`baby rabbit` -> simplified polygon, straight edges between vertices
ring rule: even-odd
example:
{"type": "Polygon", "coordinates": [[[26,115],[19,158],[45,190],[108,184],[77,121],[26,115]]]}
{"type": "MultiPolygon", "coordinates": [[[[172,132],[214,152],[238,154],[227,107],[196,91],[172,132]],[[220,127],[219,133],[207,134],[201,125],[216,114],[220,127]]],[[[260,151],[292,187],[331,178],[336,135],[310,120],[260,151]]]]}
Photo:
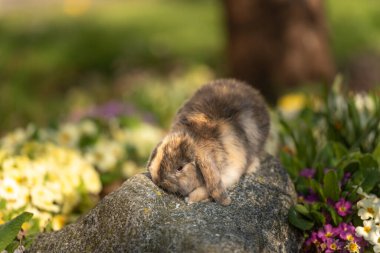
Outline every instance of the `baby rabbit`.
{"type": "Polygon", "coordinates": [[[245,173],[253,172],[260,164],[259,156],[262,151],[269,132],[270,124],[269,115],[264,100],[258,91],[244,83],[230,79],[222,79],[210,83],[202,87],[179,109],[169,132],[153,151],[151,155],[147,166],[152,178],[153,182],[167,191],[187,196],[186,201],[190,203],[208,200],[209,196],[222,205],[229,205],[231,201],[226,189],[238,182],[241,176],[245,173]]]}

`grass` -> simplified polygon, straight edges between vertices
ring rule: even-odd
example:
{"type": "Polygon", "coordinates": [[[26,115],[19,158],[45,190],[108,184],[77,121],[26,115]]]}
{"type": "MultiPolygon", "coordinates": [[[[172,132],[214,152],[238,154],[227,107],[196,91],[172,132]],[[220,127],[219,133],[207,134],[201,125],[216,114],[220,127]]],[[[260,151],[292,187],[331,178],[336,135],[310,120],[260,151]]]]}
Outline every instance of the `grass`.
{"type": "Polygon", "coordinates": [[[201,63],[211,66],[215,69],[220,68],[223,51],[223,38],[221,10],[217,1],[168,1],[164,3],[160,1],[113,1],[106,4],[95,3],[84,15],[76,17],[65,15],[59,5],[42,12],[34,9],[30,10],[24,9],[6,14],[0,18],[0,84],[0,114],[3,119],[0,123],[0,129],[6,129],[32,121],[43,124],[65,113],[62,101],[70,88],[74,86],[93,86],[95,82],[110,86],[118,76],[134,69],[152,69],[165,75],[178,66],[186,67],[201,63]]]}

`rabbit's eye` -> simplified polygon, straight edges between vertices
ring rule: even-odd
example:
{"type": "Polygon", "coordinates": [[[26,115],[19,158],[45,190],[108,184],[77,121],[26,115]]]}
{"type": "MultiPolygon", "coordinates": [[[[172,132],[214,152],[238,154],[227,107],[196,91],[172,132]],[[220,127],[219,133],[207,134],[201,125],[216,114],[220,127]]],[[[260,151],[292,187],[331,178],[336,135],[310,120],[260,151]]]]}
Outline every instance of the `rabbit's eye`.
{"type": "Polygon", "coordinates": [[[177,171],[182,171],[183,170],[183,166],[179,166],[178,168],[177,166],[177,171]]]}

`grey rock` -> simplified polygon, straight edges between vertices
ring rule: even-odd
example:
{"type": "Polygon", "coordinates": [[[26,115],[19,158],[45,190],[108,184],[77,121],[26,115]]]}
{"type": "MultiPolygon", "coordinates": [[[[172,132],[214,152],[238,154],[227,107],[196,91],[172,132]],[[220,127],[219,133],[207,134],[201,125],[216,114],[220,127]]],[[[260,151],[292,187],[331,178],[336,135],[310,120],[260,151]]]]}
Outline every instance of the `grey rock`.
{"type": "Polygon", "coordinates": [[[139,174],[126,181],[119,189],[105,197],[97,206],[75,223],[70,225],[59,231],[39,235],[27,252],[159,252],[298,252],[302,242],[302,235],[287,223],[287,213],[290,206],[295,202],[296,194],[292,183],[288,176],[277,160],[270,156],[266,156],[259,171],[251,175],[247,175],[242,178],[236,187],[229,192],[232,199],[232,205],[225,207],[221,206],[214,202],[199,203],[187,205],[182,197],[167,193],[152,183],[147,174],[139,174]]]}

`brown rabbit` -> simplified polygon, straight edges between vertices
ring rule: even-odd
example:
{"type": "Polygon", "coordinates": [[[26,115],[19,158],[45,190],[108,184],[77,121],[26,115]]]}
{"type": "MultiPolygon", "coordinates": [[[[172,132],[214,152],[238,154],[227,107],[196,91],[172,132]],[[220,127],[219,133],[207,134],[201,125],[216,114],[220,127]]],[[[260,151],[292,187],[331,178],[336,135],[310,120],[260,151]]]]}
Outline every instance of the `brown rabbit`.
{"type": "Polygon", "coordinates": [[[240,177],[245,173],[253,172],[260,164],[259,156],[262,151],[269,132],[270,122],[269,116],[265,102],[259,92],[246,84],[235,80],[227,79],[222,79],[210,83],[200,88],[179,110],[168,134],[157,146],[152,153],[147,166],[152,178],[153,182],[167,191],[187,196],[186,201],[191,203],[208,200],[210,196],[222,205],[229,205],[231,200],[227,193],[226,188],[230,187],[239,181],[240,177]]]}

